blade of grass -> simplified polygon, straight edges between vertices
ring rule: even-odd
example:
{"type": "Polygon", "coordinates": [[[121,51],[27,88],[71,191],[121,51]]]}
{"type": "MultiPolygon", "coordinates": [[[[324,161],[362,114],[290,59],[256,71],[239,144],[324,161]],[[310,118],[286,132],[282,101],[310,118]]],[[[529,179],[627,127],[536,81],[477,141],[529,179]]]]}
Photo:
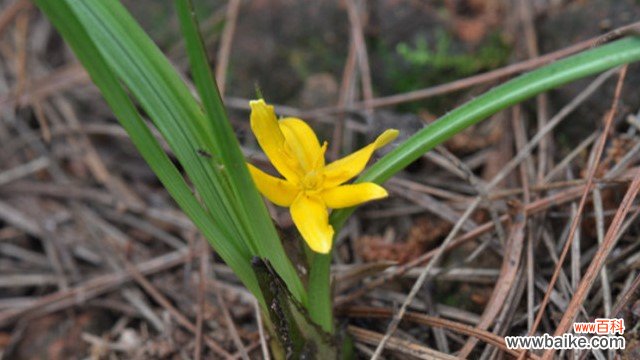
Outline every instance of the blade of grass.
{"type": "Polygon", "coordinates": [[[177,203],[200,229],[225,261],[234,271],[249,290],[253,292],[262,304],[264,303],[255,275],[250,265],[251,255],[243,244],[226,241],[231,236],[215,224],[192,193],[179,171],[164,152],[139,114],[116,76],[111,70],[80,22],[76,18],[72,10],[65,1],[34,0],[36,4],[47,16],[70,45],[78,58],[86,67],[92,79],[101,91],[106,100],[144,158],[177,203]]]}
{"type": "Polygon", "coordinates": [[[207,117],[207,130],[214,138],[215,153],[220,154],[220,158],[231,179],[230,185],[234,196],[234,203],[240,207],[240,213],[251,216],[244,216],[242,220],[252,222],[244,224],[251,232],[255,247],[260,256],[269,259],[271,263],[285,282],[290,292],[302,303],[306,304],[305,291],[301,282],[285,253],[284,248],[261,198],[246,167],[246,163],[233,129],[230,124],[213,75],[211,71],[199,30],[198,24],[192,2],[188,0],[176,0],[176,6],[191,66],[191,71],[207,117]]]}
{"type": "Polygon", "coordinates": [[[80,1],[61,0],[66,2],[82,25],[111,69],[131,92],[166,140],[200,195],[209,212],[215,212],[215,219],[222,227],[231,230],[232,240],[248,243],[243,240],[250,236],[237,225],[237,217],[226,181],[218,166],[212,165],[213,160],[199,155],[199,150],[211,151],[211,139],[204,126],[203,114],[184,83],[167,60],[121,4],[117,1],[86,0],[80,1]]]}
{"type": "MultiPolygon", "coordinates": [[[[303,286],[281,245],[264,205],[254,189],[247,190],[247,185],[253,186],[243,163],[236,159],[224,161],[226,155],[234,149],[228,145],[235,137],[211,131],[213,122],[206,120],[204,114],[184,83],[168,61],[121,4],[116,1],[85,0],[80,2],[65,0],[82,24],[108,64],[135,97],[166,139],[198,191],[209,211],[215,214],[215,219],[221,226],[232,231],[227,241],[246,243],[252,254],[270,259],[299,301],[307,302],[303,286]],[[213,153],[211,158],[199,156],[200,149],[213,153]],[[245,172],[244,180],[236,180],[236,176],[245,172]],[[217,143],[221,136],[227,143],[217,143]],[[256,211],[263,215],[256,217],[256,211]]],[[[226,118],[212,120],[217,124],[225,124],[226,118]]],[[[225,115],[220,103],[218,115],[225,115]]],[[[238,143],[230,143],[237,148],[238,143]]]]}
{"type": "MultiPolygon", "coordinates": [[[[415,134],[366,170],[355,182],[369,182],[382,183],[427,152],[466,128],[502,110],[546,91],[568,83],[621,65],[640,60],[640,38],[635,37],[622,39],[600,47],[595,48],[545,66],[529,73],[522,75],[495,88],[448,113],[434,123],[415,134]]],[[[316,255],[311,264],[308,296],[314,300],[311,317],[315,319],[325,317],[331,314],[330,277],[330,255],[316,255]]],[[[355,208],[349,208],[332,212],[330,220],[337,234],[355,208]]]]}
{"type": "MultiPolygon", "coordinates": [[[[261,200],[253,200],[254,208],[243,212],[244,199],[233,196],[247,190],[234,191],[237,179],[230,176],[230,170],[237,174],[241,170],[248,174],[243,161],[225,165],[222,161],[225,155],[233,151],[233,147],[223,147],[216,144],[214,135],[226,137],[227,143],[236,138],[229,126],[230,135],[209,131],[205,117],[197,103],[169,62],[119,2],[111,1],[87,0],[75,3],[80,13],[86,15],[80,18],[87,21],[86,26],[92,24],[94,39],[103,49],[106,58],[138,99],[171,145],[210,211],[215,211],[217,215],[223,215],[226,227],[236,230],[237,236],[233,241],[245,242],[253,254],[267,258],[287,283],[298,300],[304,303],[306,299],[303,287],[283,248],[261,200]],[[219,149],[209,160],[196,155],[201,147],[207,150],[219,149]],[[264,216],[260,220],[256,213],[260,208],[264,216]],[[255,224],[262,225],[258,230],[254,228],[255,224]]],[[[217,124],[226,124],[226,118],[212,120],[217,124]]],[[[254,185],[250,182],[251,189],[254,193],[254,185]]],[[[223,107],[221,115],[225,116],[223,107]]],[[[240,151],[236,142],[235,147],[240,151]]]]}

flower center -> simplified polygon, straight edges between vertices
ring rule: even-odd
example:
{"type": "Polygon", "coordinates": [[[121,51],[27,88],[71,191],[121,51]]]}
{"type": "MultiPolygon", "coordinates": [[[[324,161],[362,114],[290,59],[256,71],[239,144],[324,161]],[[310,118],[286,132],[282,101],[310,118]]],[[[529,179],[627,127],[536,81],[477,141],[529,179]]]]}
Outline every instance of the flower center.
{"type": "Polygon", "coordinates": [[[314,170],[307,172],[301,182],[301,185],[304,190],[315,190],[321,187],[322,177],[321,175],[318,171],[314,170]]]}

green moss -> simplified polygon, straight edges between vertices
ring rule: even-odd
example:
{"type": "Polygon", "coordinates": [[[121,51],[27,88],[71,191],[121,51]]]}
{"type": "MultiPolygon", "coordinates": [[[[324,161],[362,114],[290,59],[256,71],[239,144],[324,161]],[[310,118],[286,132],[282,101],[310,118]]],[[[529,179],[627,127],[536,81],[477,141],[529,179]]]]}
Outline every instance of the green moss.
{"type": "MultiPolygon", "coordinates": [[[[484,42],[471,52],[456,48],[451,36],[442,29],[435,32],[435,39],[430,43],[424,33],[417,35],[412,42],[399,42],[393,51],[383,45],[380,49],[379,53],[385,64],[385,78],[390,86],[389,93],[406,92],[448,82],[502,66],[506,63],[511,51],[510,47],[505,43],[499,33],[491,33],[484,42]]],[[[417,108],[426,106],[436,112],[444,111],[452,105],[451,100],[434,98],[423,103],[406,106],[404,110],[417,110],[417,108]]]]}

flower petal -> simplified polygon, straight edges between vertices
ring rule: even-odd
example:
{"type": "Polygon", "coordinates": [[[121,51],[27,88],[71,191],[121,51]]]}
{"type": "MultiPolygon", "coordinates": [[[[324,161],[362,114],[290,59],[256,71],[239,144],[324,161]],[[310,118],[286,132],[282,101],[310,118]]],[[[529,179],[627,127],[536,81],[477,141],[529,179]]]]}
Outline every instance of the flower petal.
{"type": "Polygon", "coordinates": [[[321,196],[327,206],[335,209],[349,207],[361,204],[368,201],[384,198],[388,196],[387,191],[382,187],[374,183],[369,182],[350,185],[344,185],[323,191],[321,196]]]}
{"type": "Polygon", "coordinates": [[[268,199],[275,204],[284,207],[292,206],[291,205],[300,191],[294,184],[285,180],[274,177],[262,171],[256,167],[250,164],[247,164],[251,175],[259,191],[268,199]]]}
{"type": "Polygon", "coordinates": [[[313,251],[325,254],[330,252],[334,233],[332,226],[328,222],[328,210],[320,197],[302,193],[294,201],[290,209],[293,221],[307,244],[313,251]]]}
{"type": "Polygon", "coordinates": [[[295,155],[302,167],[307,172],[312,170],[316,167],[324,167],[324,154],[321,150],[321,146],[315,133],[307,123],[297,118],[286,118],[279,121],[279,125],[281,130],[284,135],[286,143],[289,147],[290,151],[295,155]]]}
{"type": "Polygon", "coordinates": [[[330,188],[341,184],[349,180],[361,172],[364,168],[375,150],[381,148],[395,139],[398,134],[398,130],[390,129],[384,132],[372,143],[353,153],[326,166],[324,171],[325,179],[324,186],[330,188]]]}
{"type": "Polygon", "coordinates": [[[251,110],[251,114],[250,121],[252,130],[259,144],[275,168],[289,181],[296,182],[303,176],[303,172],[297,160],[288,150],[285,145],[285,137],[278,123],[273,106],[268,105],[261,99],[250,102],[251,110]]]}

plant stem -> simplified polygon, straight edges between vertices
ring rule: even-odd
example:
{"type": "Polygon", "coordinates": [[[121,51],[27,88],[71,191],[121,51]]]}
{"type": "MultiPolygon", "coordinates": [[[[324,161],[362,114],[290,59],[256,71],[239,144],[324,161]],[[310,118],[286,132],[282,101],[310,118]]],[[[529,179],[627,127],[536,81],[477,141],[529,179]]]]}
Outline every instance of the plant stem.
{"type": "Polygon", "coordinates": [[[310,317],[316,323],[321,326],[324,331],[331,333],[334,331],[332,297],[330,282],[330,274],[331,254],[323,254],[315,253],[311,261],[311,268],[309,278],[308,301],[308,309],[310,317]]]}

